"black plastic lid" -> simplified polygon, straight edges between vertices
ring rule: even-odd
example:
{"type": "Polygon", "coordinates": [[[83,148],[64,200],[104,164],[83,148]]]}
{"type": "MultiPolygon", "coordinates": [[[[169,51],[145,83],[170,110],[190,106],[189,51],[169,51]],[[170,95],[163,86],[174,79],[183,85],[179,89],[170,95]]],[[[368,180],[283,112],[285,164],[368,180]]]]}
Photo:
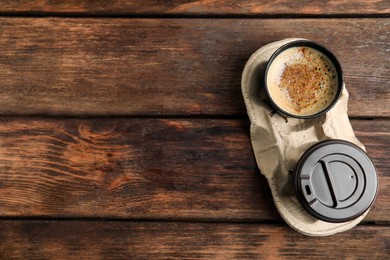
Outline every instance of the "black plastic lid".
{"type": "Polygon", "coordinates": [[[324,221],[337,223],[344,222],[357,218],[369,209],[376,197],[378,184],[376,171],[373,164],[365,152],[357,146],[349,142],[338,140],[328,140],[317,144],[308,149],[302,156],[299,161],[295,173],[295,189],[297,197],[302,206],[312,215],[317,218],[324,221]]]}

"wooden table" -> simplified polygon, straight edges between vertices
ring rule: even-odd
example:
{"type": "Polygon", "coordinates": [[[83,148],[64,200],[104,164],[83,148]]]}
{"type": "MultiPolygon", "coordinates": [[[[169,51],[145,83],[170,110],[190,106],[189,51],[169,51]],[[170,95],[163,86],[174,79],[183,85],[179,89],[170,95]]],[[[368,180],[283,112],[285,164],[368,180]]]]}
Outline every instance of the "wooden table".
{"type": "Polygon", "coordinates": [[[117,259],[122,258],[157,259],[166,258],[191,259],[332,258],[389,259],[390,251],[390,2],[386,0],[304,1],[222,1],[121,1],[42,1],[0,1],[0,219],[0,258],[53,259],[117,259]],[[369,214],[361,224],[351,230],[329,237],[317,238],[307,237],[294,231],[285,224],[275,209],[268,185],[256,166],[249,138],[249,122],[241,94],[240,79],[245,62],[254,51],[265,44],[288,37],[303,37],[319,42],[333,50],[343,65],[346,85],[350,93],[349,114],[355,133],[365,146],[377,169],[379,177],[379,195],[369,214]]]}

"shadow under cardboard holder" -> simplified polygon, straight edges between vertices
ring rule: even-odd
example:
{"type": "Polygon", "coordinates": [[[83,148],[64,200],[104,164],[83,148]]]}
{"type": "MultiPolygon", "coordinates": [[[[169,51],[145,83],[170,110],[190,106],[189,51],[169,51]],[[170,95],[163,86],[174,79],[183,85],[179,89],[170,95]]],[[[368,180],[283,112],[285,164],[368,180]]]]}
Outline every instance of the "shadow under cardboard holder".
{"type": "Polygon", "coordinates": [[[241,87],[248,115],[251,122],[251,141],[257,164],[261,172],[266,178],[271,189],[274,202],[282,218],[294,229],[306,235],[315,236],[326,236],[347,230],[355,226],[365,217],[368,212],[351,221],[340,223],[331,223],[322,221],[315,218],[302,208],[294,193],[293,176],[289,173],[294,170],[302,154],[313,145],[322,141],[332,139],[340,139],[351,142],[365,150],[363,146],[355,136],[347,115],[348,93],[344,83],[341,96],[333,108],[325,114],[312,119],[306,119],[288,118],[288,120],[277,114],[271,116],[272,110],[265,101],[266,97],[262,87],[262,80],[268,59],[281,46],[291,41],[302,39],[287,39],[271,43],[262,47],[255,52],[246,63],[242,76],[241,87]]]}

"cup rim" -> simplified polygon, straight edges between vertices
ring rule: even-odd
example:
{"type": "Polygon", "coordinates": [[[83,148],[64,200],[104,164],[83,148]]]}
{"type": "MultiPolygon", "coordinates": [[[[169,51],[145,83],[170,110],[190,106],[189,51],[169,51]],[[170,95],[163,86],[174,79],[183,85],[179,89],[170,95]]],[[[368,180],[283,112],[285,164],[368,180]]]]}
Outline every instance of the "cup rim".
{"type": "Polygon", "coordinates": [[[303,119],[308,119],[318,117],[324,114],[330,110],[337,102],[342,93],[343,85],[343,72],[340,63],[334,54],[330,50],[323,46],[313,41],[307,40],[294,40],[279,47],[271,56],[267,62],[265,70],[263,80],[264,88],[269,101],[272,106],[277,112],[289,117],[303,119]],[[290,113],[281,108],[272,98],[268,89],[267,78],[268,80],[268,72],[271,65],[278,55],[284,51],[290,48],[295,47],[301,47],[299,46],[309,47],[319,51],[323,54],[328,57],[335,67],[338,78],[337,90],[336,94],[334,98],[328,106],[321,110],[316,113],[308,115],[299,115],[290,113]]]}

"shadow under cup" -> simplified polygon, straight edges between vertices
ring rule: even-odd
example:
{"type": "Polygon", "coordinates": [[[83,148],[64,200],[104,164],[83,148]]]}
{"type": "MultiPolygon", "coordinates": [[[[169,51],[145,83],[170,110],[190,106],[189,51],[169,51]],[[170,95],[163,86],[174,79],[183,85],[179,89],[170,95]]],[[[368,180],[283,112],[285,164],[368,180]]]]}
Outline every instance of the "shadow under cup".
{"type": "Polygon", "coordinates": [[[305,119],[317,117],[324,114],[332,108],[338,100],[341,94],[343,85],[343,75],[341,66],[334,54],[324,47],[314,42],[305,40],[298,40],[287,43],[276,50],[267,62],[264,78],[265,91],[270,104],[278,113],[290,117],[305,119]]]}

